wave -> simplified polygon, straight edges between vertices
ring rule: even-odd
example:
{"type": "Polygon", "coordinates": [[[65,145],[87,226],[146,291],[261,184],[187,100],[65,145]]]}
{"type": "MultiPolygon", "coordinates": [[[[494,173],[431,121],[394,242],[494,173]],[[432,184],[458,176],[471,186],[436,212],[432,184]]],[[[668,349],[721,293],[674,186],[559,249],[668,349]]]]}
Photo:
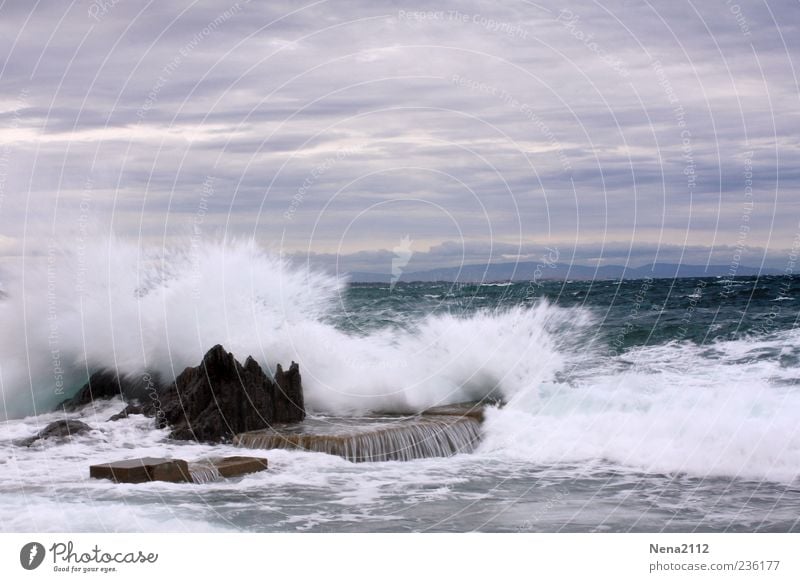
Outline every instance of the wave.
{"type": "Polygon", "coordinates": [[[480,450],[485,453],[498,453],[542,464],[572,463],[590,460],[604,460],[610,466],[670,475],[685,474],[702,477],[730,477],[791,482],[800,477],[800,432],[796,429],[800,403],[800,393],[797,389],[798,368],[783,366],[779,358],[763,358],[765,350],[776,354],[787,342],[798,346],[797,333],[789,331],[769,340],[752,339],[721,342],[705,348],[689,343],[675,343],[631,350],[625,357],[635,365],[621,372],[612,359],[569,384],[547,383],[515,395],[503,409],[489,409],[485,425],[487,437],[480,450]]]}
{"type": "Polygon", "coordinates": [[[404,331],[386,329],[366,334],[346,333],[331,323],[341,309],[344,281],[290,263],[261,249],[255,243],[205,244],[150,252],[119,240],[104,240],[77,249],[68,245],[54,246],[45,258],[13,268],[6,286],[8,295],[0,304],[0,324],[5,332],[0,342],[0,374],[6,418],[47,411],[77,389],[93,369],[110,368],[130,376],[154,371],[169,382],[187,366],[196,365],[208,349],[219,342],[241,359],[251,354],[269,369],[292,360],[300,361],[307,403],[312,410],[342,414],[370,411],[412,411],[434,405],[481,398],[491,393],[506,397],[529,385],[543,382],[564,363],[555,342],[554,329],[584,325],[589,319],[541,302],[537,307],[476,312],[469,318],[446,315],[423,317],[404,331]]]}

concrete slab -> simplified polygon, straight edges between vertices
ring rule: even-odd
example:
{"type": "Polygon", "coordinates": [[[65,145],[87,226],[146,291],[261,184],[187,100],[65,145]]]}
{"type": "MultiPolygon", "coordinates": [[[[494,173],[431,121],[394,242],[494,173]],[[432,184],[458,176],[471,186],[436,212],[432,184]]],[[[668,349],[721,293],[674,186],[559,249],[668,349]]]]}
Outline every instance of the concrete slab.
{"type": "Polygon", "coordinates": [[[148,457],[144,458],[131,459],[90,466],[90,478],[109,479],[117,483],[141,483],[153,481],[182,482],[192,482],[187,462],[179,459],[155,458],[148,457]]]}

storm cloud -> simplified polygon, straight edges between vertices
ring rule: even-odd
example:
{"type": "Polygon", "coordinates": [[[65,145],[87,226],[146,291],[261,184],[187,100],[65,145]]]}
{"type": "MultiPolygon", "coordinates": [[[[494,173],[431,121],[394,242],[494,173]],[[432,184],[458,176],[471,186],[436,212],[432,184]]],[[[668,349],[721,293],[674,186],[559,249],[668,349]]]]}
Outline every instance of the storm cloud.
{"type": "Polygon", "coordinates": [[[578,264],[641,263],[652,260],[725,263],[738,253],[753,265],[785,265],[797,235],[800,216],[800,96],[797,71],[800,5],[789,1],[749,2],[441,2],[175,2],[13,0],[0,6],[0,136],[0,254],[9,257],[39,253],[50,237],[71,237],[85,230],[160,245],[190,237],[254,239],[289,256],[324,266],[340,263],[354,270],[388,272],[396,245],[412,245],[417,265],[427,267],[533,258],[550,246],[578,264]]]}

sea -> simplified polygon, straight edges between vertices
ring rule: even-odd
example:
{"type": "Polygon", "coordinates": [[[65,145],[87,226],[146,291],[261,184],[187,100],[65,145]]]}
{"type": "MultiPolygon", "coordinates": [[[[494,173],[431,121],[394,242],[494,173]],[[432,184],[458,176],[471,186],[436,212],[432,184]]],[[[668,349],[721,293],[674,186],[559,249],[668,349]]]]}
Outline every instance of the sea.
{"type": "Polygon", "coordinates": [[[118,532],[787,532],[800,530],[800,332],[797,325],[800,278],[791,276],[525,282],[357,284],[290,262],[251,243],[151,252],[115,240],[89,249],[67,249],[2,273],[0,379],[3,421],[0,428],[0,531],[118,532]],[[118,400],[104,401],[69,415],[57,410],[59,402],[74,393],[92,371],[109,367],[131,376],[156,373],[168,380],[199,361],[205,350],[220,342],[242,360],[250,354],[271,371],[277,363],[299,362],[310,416],[322,419],[384,413],[412,415],[430,406],[489,399],[476,451],[443,458],[354,463],[327,454],[285,450],[245,451],[269,458],[268,471],[204,484],[118,484],[88,478],[90,464],[144,456],[196,459],[244,452],[231,445],[176,442],[142,415],[112,422],[107,418],[125,406],[118,400]],[[14,443],[63,417],[83,419],[93,430],[64,442],[43,442],[28,448],[14,443]]]}

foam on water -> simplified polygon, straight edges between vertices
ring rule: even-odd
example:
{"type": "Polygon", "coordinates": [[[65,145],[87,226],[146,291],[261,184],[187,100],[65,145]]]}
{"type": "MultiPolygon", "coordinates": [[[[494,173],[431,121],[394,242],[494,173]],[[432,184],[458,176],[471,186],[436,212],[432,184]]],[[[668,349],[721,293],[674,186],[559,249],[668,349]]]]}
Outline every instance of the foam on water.
{"type": "Polygon", "coordinates": [[[797,332],[785,332],[770,340],[751,339],[721,342],[705,349],[692,344],[669,344],[631,350],[624,355],[629,367],[621,371],[617,358],[578,373],[570,384],[545,383],[515,394],[504,409],[488,409],[482,452],[499,452],[545,465],[603,459],[614,465],[653,473],[722,476],[790,482],[800,477],[800,430],[796,427],[800,404],[797,368],[783,367],[778,359],[758,357],[766,350],[779,350],[781,346],[798,345],[797,332]]]}

